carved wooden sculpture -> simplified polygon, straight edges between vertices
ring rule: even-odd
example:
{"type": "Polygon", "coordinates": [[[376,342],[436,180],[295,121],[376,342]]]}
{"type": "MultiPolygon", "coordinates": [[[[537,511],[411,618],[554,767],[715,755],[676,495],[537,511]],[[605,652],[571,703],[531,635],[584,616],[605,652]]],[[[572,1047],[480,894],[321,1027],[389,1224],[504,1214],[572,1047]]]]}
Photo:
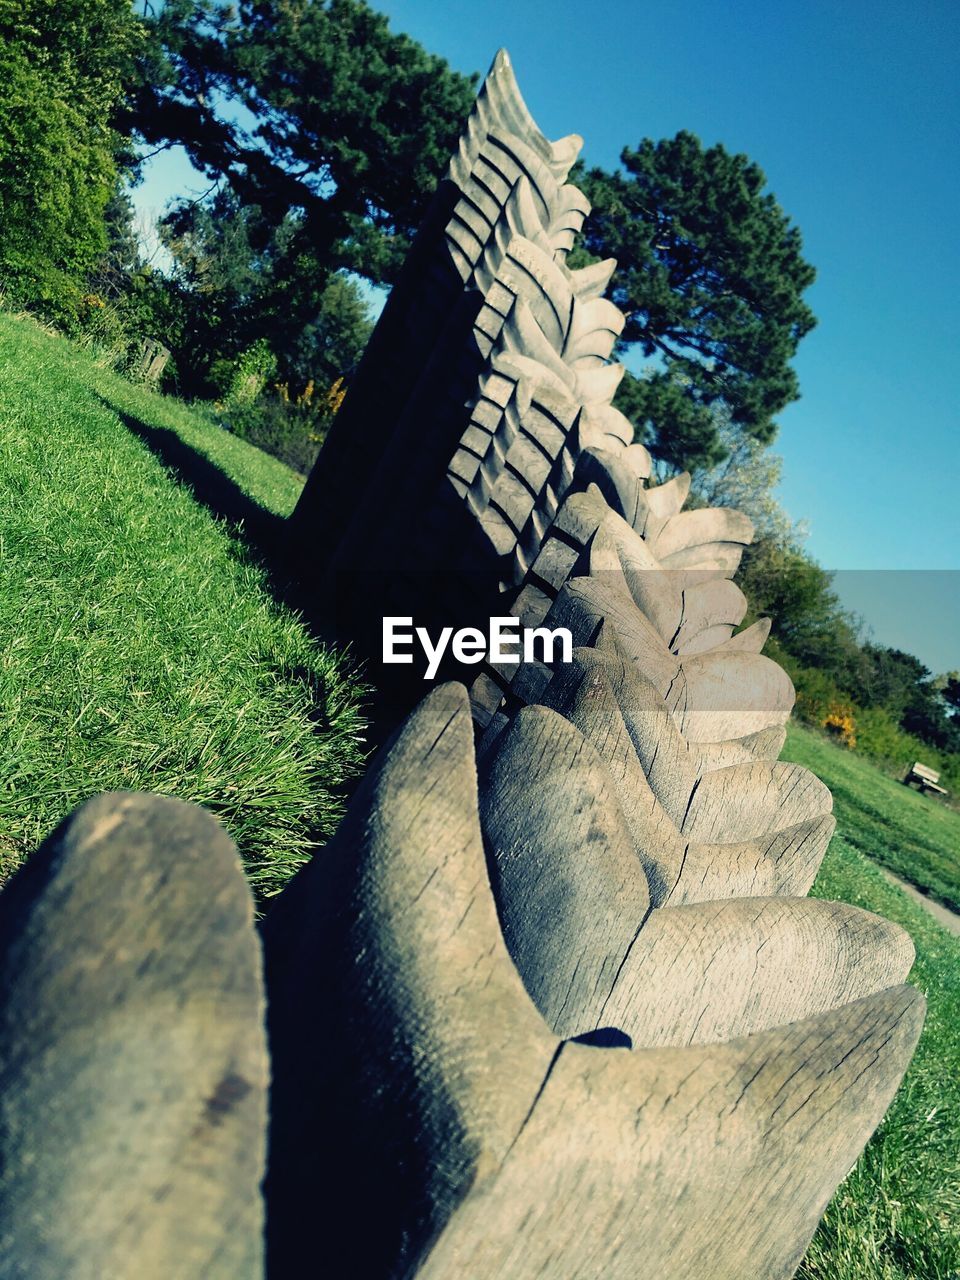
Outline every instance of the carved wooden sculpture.
{"type": "MultiPolygon", "coordinates": [[[[481,575],[474,595],[491,614],[510,610],[527,625],[567,626],[579,646],[573,664],[462,668],[480,741],[479,817],[502,935],[531,998],[558,1040],[551,1049],[508,980],[477,851],[471,758],[462,697],[436,692],[406,726],[336,855],[345,866],[360,850],[359,879],[317,865],[289,894],[267,929],[277,1046],[313,972],[331,972],[340,1020],[354,1019],[357,1035],[311,1129],[279,1101],[276,1205],[292,1203],[318,1134],[335,1123],[332,1098],[350,1096],[343,1137],[357,1125],[377,1152],[374,1181],[363,1163],[339,1191],[390,1200],[399,1218],[358,1264],[358,1275],[667,1276],[766,1277],[791,1275],[837,1180],[846,1172],[895,1087],[919,1030],[923,1001],[902,984],[913,960],[904,932],[863,911],[805,898],[834,829],[829,791],[800,766],[777,763],[794,694],[785,672],[761,654],[768,622],[737,632],[747,603],[732,579],[753,527],[737,511],[683,511],[689,476],[648,488],[651,460],[611,401],[622,371],[608,361],[624,317],[603,297],[614,263],[571,272],[564,259],[587,206],[565,181],[575,142],[549,143],[530,121],[503,53],[494,64],[416,252],[432,271],[396,291],[386,330],[439,301],[448,319],[403,338],[423,345],[419,380],[395,369],[375,342],[358,380],[356,432],[375,381],[381,398],[379,467],[346,471],[347,443],[323,457],[297,512],[301,531],[315,524],[337,485],[358,494],[353,514],[328,530],[334,566],[369,573],[385,555],[403,613],[429,609],[430,571],[481,575]],[[319,903],[348,924],[336,943],[300,942],[319,903]],[[497,1123],[522,1113],[506,1150],[497,1123]],[[433,1107],[447,1115],[437,1144],[433,1107]],[[506,1064],[494,1084],[489,1054],[506,1064]],[[483,1001],[497,990],[498,1018],[483,1001]]],[[[278,1062],[278,1074],[332,1070],[320,1048],[307,1064],[278,1062]]],[[[276,1248],[300,1248],[292,1215],[276,1235],[276,1248]]]]}
{"type": "MultiPolygon", "coordinates": [[[[532,742],[503,799],[518,867],[509,872],[511,850],[497,850],[501,911],[507,903],[506,939],[548,1021],[565,1026],[559,1037],[539,1017],[507,954],[488,877],[478,812],[469,702],[461,686],[446,685],[430,695],[378,759],[332,846],[284,892],[264,931],[274,1077],[268,1216],[274,1274],[297,1275],[297,1262],[317,1251],[337,1274],[568,1280],[641,1275],[746,1280],[791,1275],[837,1182],[849,1169],[892,1096],[922,1025],[923,998],[901,983],[912,959],[905,935],[872,915],[833,904],[770,898],[669,908],[648,914],[643,878],[603,760],[581,737],[576,761],[539,753],[545,742],[532,742]],[[620,1030],[574,1042],[569,1036],[599,1026],[620,1030]],[[369,1228],[356,1231],[356,1206],[364,1206],[369,1228]],[[513,811],[513,795],[523,795],[527,813],[513,811]]],[[[571,745],[577,731],[555,713],[529,708],[517,721],[528,715],[571,745]]]]}

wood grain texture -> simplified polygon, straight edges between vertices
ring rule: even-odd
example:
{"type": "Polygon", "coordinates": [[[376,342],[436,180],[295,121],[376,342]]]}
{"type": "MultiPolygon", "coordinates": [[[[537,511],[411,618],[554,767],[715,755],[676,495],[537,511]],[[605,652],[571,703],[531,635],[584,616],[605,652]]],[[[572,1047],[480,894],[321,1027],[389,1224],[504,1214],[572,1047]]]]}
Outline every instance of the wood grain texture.
{"type": "Polygon", "coordinates": [[[720,742],[698,742],[697,748],[703,772],[753,760],[776,761],[779,757],[786,738],[786,726],[773,726],[765,730],[720,742]]]}
{"type": "Polygon", "coordinates": [[[912,942],[904,930],[868,912],[841,904],[803,898],[729,899],[653,910],[617,969],[617,979],[606,1002],[595,1013],[595,1026],[617,1026],[637,1047],[721,1042],[821,1013],[905,981],[914,957],[912,942]]]}
{"type": "MultiPolygon", "coordinates": [[[[605,652],[585,646],[574,651],[574,661],[557,670],[542,698],[560,710],[599,699],[601,672],[613,693],[649,787],[677,827],[692,839],[710,842],[735,842],[829,813],[832,803],[828,789],[803,767],[779,764],[763,758],[783,736],[780,726],[725,743],[708,743],[704,758],[697,742],[688,738],[654,683],[641,674],[615,629],[616,643],[605,652]],[[734,759],[724,764],[724,751],[734,759]]],[[[581,624],[581,634],[590,628],[581,624]]],[[[576,618],[572,610],[566,616],[576,618]]]]}
{"type": "Polygon", "coordinates": [[[756,761],[715,770],[703,775],[690,798],[683,822],[683,832],[693,840],[728,843],[751,838],[829,814],[832,808],[832,797],[828,788],[807,769],[796,764],[756,761]]]}
{"type": "Polygon", "coordinates": [[[607,767],[648,883],[652,905],[776,893],[796,896],[809,890],[834,828],[829,792],[808,772],[793,766],[758,763],[754,751],[769,751],[777,742],[765,746],[766,735],[731,742],[729,755],[744,769],[725,765],[712,749],[705,760],[698,746],[684,741],[653,687],[639,677],[617,650],[577,649],[572,663],[559,668],[542,695],[545,704],[560,712],[597,748],[607,767]]]}
{"type": "Polygon", "coordinates": [[[479,825],[470,710],[465,688],[447,685],[434,691],[408,720],[395,741],[378,756],[333,843],[281,895],[263,927],[274,1082],[271,1117],[268,1256],[276,1274],[295,1274],[302,1258],[322,1247],[324,1264],[358,1277],[400,1273],[442,1226],[480,1172],[503,1159],[529,1111],[557,1045],[529,1000],[504,946],[489,885],[479,825]],[[356,1235],[353,1216],[358,1203],[375,1212],[370,1231],[356,1235]]]}
{"type": "MultiPolygon", "coordinates": [[[[543,707],[526,707],[500,736],[481,782],[481,816],[506,944],[536,1005],[556,1033],[568,1038],[610,1025],[640,1046],[726,1039],[808,1016],[904,980],[914,957],[909,937],[902,929],[865,912],[835,904],[784,897],[699,901],[683,882],[682,864],[661,899],[671,903],[674,884],[685,904],[648,911],[647,879],[634,857],[612,780],[598,753],[571,723],[543,707]]],[[[758,887],[759,849],[738,849],[721,865],[725,871],[735,855],[743,858],[758,887]]],[[[715,847],[694,852],[695,864],[726,852],[715,847]]],[[[801,841],[794,829],[778,852],[782,858],[801,841]]]]}
{"type": "Polygon", "coordinates": [[[531,997],[557,1035],[574,1036],[588,1029],[583,1010],[601,1003],[613,984],[620,964],[649,908],[648,885],[635,853],[631,834],[619,810],[612,780],[599,754],[573,725],[556,713],[542,707],[525,707],[499,740],[493,761],[481,780],[481,816],[505,941],[531,997]]]}
{"type": "Polygon", "coordinates": [[[922,1023],[924,999],[910,987],[896,987],[817,1017],[720,1045],[634,1051],[565,1044],[499,1176],[476,1186],[441,1236],[418,1274],[421,1280],[445,1280],[452,1276],[538,1280],[634,1280],[638,1276],[693,1280],[784,1280],[794,1273],[829,1198],[881,1118],[913,1051],[922,1023]]]}
{"type": "Polygon", "coordinates": [[[748,841],[719,844],[688,842],[685,847],[685,856],[677,882],[668,900],[671,905],[733,897],[780,895],[794,897],[806,894],[813,883],[836,826],[833,815],[825,815],[748,841]]]}
{"type": "MultiPolygon", "coordinates": [[[[559,712],[596,747],[610,773],[619,806],[629,828],[637,855],[648,883],[652,906],[661,905],[669,896],[677,882],[686,852],[686,844],[670,814],[659,799],[642,764],[624,719],[608,665],[596,650],[575,650],[574,662],[560,670],[544,691],[543,702],[559,712]]],[[[695,779],[690,776],[689,785],[692,790],[695,779]]]]}
{"type": "Polygon", "coordinates": [[[159,796],[120,793],[99,796],[79,809],[50,837],[0,897],[0,1273],[9,1280],[120,1277],[251,1280],[262,1275],[263,1211],[259,1187],[264,1170],[267,1069],[260,956],[251,902],[235,847],[215,821],[201,809],[159,796]]]}
{"type": "Polygon", "coordinates": [[[683,597],[683,620],[672,638],[671,647],[681,655],[708,651],[731,637],[734,629],[742,620],[747,610],[748,602],[742,591],[729,578],[714,577],[685,587],[683,597]]]}
{"type": "Polygon", "coordinates": [[[680,724],[682,732],[693,741],[714,741],[756,733],[785,724],[794,705],[795,697],[793,686],[786,673],[778,664],[760,654],[735,650],[722,650],[692,655],[682,663],[683,680],[676,682],[667,697],[668,705],[680,724]]]}

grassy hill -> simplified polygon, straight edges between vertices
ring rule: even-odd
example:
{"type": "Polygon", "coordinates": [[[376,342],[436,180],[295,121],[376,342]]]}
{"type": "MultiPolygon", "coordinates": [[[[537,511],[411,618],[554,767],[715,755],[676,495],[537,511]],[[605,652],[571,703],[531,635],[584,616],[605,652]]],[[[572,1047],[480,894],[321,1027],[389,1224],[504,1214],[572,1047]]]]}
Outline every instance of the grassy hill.
{"type": "Polygon", "coordinates": [[[900,923],[912,936],[918,953],[910,981],[928,996],[927,1019],[915,1058],[889,1111],[858,1164],[839,1189],[798,1275],[803,1280],[954,1280],[960,1273],[960,938],[950,937],[928,914],[883,877],[878,865],[888,866],[923,889],[939,886],[944,900],[954,900],[960,880],[960,814],[889,779],[872,764],[800,726],[791,725],[784,757],[812,768],[833,789],[838,828],[813,889],[814,895],[851,902],[900,923]]]}
{"type": "MultiPolygon", "coordinates": [[[[293,612],[276,601],[269,575],[242,532],[259,536],[293,508],[303,479],[280,463],[223,431],[202,413],[139,388],[99,367],[92,354],[0,312],[0,872],[9,873],[69,810],[93,793],[110,788],[151,789],[200,802],[217,814],[236,838],[258,891],[270,894],[333,828],[341,810],[339,786],[360,768],[363,727],[358,688],[340,656],[319,644],[293,612]]],[[[785,756],[811,767],[834,791],[839,828],[813,892],[875,910],[909,929],[918,950],[912,981],[929,997],[927,1025],[904,1085],[865,1154],[838,1191],[799,1275],[805,1280],[954,1280],[960,1273],[960,940],[950,937],[880,874],[884,864],[947,903],[960,904],[960,815],[891,781],[870,764],[805,729],[792,727],[785,756]]]]}
{"type": "Polygon", "coordinates": [[[937,799],[905,787],[853,753],[840,749],[821,735],[792,725],[787,750],[791,758],[827,779],[834,796],[835,810],[845,841],[954,910],[960,913],[960,814],[937,799]]]}
{"type": "Polygon", "coordinates": [[[105,789],[150,789],[202,803],[220,817],[241,847],[251,879],[262,894],[275,890],[333,828],[340,813],[339,786],[359,768],[363,725],[357,688],[340,656],[318,645],[294,613],[274,602],[266,571],[233,527],[208,510],[210,480],[218,482],[217,506],[249,524],[266,523],[290,511],[302,482],[297,474],[178,403],[131,384],[98,366],[92,355],[22,319],[0,313],[0,870],[7,875],[74,806],[105,789]],[[198,493],[176,481],[157,453],[191,464],[198,493]]]}

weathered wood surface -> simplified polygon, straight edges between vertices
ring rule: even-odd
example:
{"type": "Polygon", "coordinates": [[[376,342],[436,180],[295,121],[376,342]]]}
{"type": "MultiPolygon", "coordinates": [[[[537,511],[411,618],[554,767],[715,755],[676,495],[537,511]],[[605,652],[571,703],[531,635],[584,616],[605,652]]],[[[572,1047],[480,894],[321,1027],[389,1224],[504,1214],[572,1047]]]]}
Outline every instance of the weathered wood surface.
{"type": "Polygon", "coordinates": [[[583,1009],[601,1006],[650,907],[650,890],[636,855],[632,835],[617,802],[614,784],[600,755],[568,721],[543,707],[525,707],[501,740],[489,773],[482,781],[482,822],[491,853],[491,868],[505,940],[534,1002],[559,1036],[572,1037],[597,1026],[584,1018],[583,1009]]]}
{"type": "MultiPolygon", "coordinates": [[[[681,834],[648,786],[646,808],[661,820],[649,833],[651,854],[636,848],[606,761],[571,722],[545,708],[528,706],[499,738],[481,781],[481,815],[491,857],[491,871],[507,945],[537,1006],[558,1035],[575,1036],[612,1023],[641,1045],[688,1043],[686,1028],[693,1027],[692,1039],[724,1039],[813,1014],[906,979],[914,955],[907,934],[875,916],[836,904],[786,897],[730,898],[731,883],[719,881],[727,900],[697,903],[693,888],[676,897],[689,905],[671,906],[691,847],[698,866],[719,855],[725,872],[744,851],[739,845],[732,857],[722,845],[703,848],[681,834]],[[669,871],[654,859],[673,833],[674,856],[669,871]]],[[[755,770],[789,769],[791,785],[778,787],[765,775],[759,785],[772,810],[763,816],[762,831],[786,828],[789,848],[804,817],[809,825],[826,815],[806,816],[823,802],[824,788],[807,774],[805,790],[793,767],[752,764],[738,770],[748,775],[740,791],[748,798],[755,770]]],[[[699,793],[728,770],[701,778],[699,793]]],[[[731,811],[721,790],[716,814],[731,811]]],[[[757,877],[744,888],[759,888],[757,877]]]]}
{"type": "Polygon", "coordinates": [[[122,1277],[251,1280],[262,1275],[263,1211],[259,1185],[264,1171],[267,1069],[260,956],[250,898],[234,846],[215,821],[201,809],[161,797],[122,793],[99,796],[79,809],[49,839],[0,895],[0,1272],[6,1280],[118,1280],[122,1277]]]}
{"type": "Polygon", "coordinates": [[[635,1280],[638,1275],[676,1280],[784,1280],[793,1274],[832,1192],[888,1106],[898,1080],[908,1062],[922,1023],[923,998],[909,987],[896,987],[826,1014],[721,1045],[634,1051],[565,1044],[497,1180],[476,1185],[418,1273],[425,1280],[446,1280],[450,1276],[523,1280],[635,1280]]]}
{"type": "Polygon", "coordinates": [[[767,899],[647,912],[642,877],[599,756],[568,723],[554,740],[543,727],[566,724],[557,713],[531,707],[519,716],[498,756],[502,778],[486,778],[485,826],[520,835],[494,867],[505,931],[498,924],[481,838],[468,699],[460,686],[443,686],[427,698],[375,766],[331,848],[285,890],[264,929],[274,1075],[270,1176],[267,1184],[273,1266],[283,1275],[318,1240],[327,1266],[360,1277],[550,1277],[662,1275],[747,1280],[791,1274],[839,1177],[848,1169],[889,1101],[920,1029],[923,998],[898,984],[911,960],[904,934],[867,913],[823,903],[767,899]],[[552,974],[571,1002],[603,1013],[566,1033],[596,1025],[632,1032],[633,1048],[601,1048],[553,1036],[532,1005],[503,944],[517,945],[513,923],[539,952],[533,980],[552,974]],[[376,1206],[369,1232],[356,1233],[350,1205],[376,1206]],[[648,948],[647,963],[622,964],[639,946],[648,948]],[[828,988],[818,978],[842,958],[828,988]],[[756,969],[758,940],[771,948],[756,969]],[[530,772],[517,779],[522,751],[530,772]]]}
{"type": "MultiPolygon", "coordinates": [[[[595,319],[564,326],[563,336],[580,364],[602,364],[605,346],[595,334],[622,320],[615,308],[601,298],[613,263],[570,274],[562,264],[590,206],[581,193],[564,180],[583,143],[576,135],[552,143],[539,131],[523,102],[507,55],[501,50],[485,80],[459,146],[377,328],[293,518],[292,529],[313,548],[314,562],[347,570],[360,564],[368,568],[384,556],[383,530],[391,529],[388,553],[395,568],[422,568],[416,557],[455,549],[432,543],[429,505],[435,501],[447,469],[456,485],[460,435],[504,438],[510,427],[490,429],[489,412],[502,416],[507,405],[495,382],[515,383],[520,376],[509,359],[514,351],[529,357],[533,345],[547,356],[559,337],[551,290],[536,283],[543,278],[568,290],[595,319]],[[406,464],[413,451],[419,459],[415,471],[406,464]],[[468,399],[477,415],[460,411],[468,399]]],[[[606,354],[616,335],[608,334],[606,354]]]]}
{"type": "Polygon", "coordinates": [[[806,1018],[905,981],[913,960],[913,948],[906,932],[867,911],[808,898],[727,899],[652,911],[623,960],[608,999],[596,1014],[596,1025],[618,1025],[638,1045],[714,1043],[806,1018]]]}
{"type": "MultiPolygon", "coordinates": [[[[634,839],[636,852],[649,882],[652,904],[769,893],[802,894],[810,887],[834,827],[829,792],[811,774],[796,767],[763,763],[770,749],[764,736],[702,747],[684,739],[653,687],[641,678],[621,654],[581,648],[574,653],[574,663],[559,669],[545,691],[544,701],[571,722],[600,752],[615,784],[617,799],[634,839]]],[[[773,747],[783,740],[778,730],[773,747]]]]}
{"type": "Polygon", "coordinates": [[[332,1273],[364,1277],[401,1275],[445,1224],[475,1178],[500,1165],[522,1127],[558,1045],[532,1006],[504,946],[489,885],[478,818],[470,707],[462,686],[443,686],[426,699],[375,763],[331,846],[292,881],[268,916],[263,930],[273,1077],[268,1194],[269,1256],[276,1274],[291,1275],[315,1247],[332,1273]],[[356,1205],[371,1213],[368,1231],[356,1232],[356,1205]]]}
{"type": "Polygon", "coordinates": [[[170,358],[170,352],[165,346],[155,339],[145,337],[142,341],[137,363],[134,370],[135,376],[147,382],[158,383],[170,358]]]}

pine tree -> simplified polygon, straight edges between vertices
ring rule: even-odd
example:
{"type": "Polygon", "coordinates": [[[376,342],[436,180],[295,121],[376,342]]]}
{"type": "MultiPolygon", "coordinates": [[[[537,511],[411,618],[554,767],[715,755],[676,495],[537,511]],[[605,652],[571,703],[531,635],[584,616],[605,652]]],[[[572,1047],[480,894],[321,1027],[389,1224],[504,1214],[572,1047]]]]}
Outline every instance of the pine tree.
{"type": "Polygon", "coordinates": [[[647,139],[621,153],[623,169],[611,174],[597,168],[575,175],[594,205],[583,243],[590,256],[617,258],[612,298],[628,317],[621,346],[634,347],[654,362],[647,377],[625,379],[618,402],[657,456],[675,467],[711,466],[724,456],[714,411],[722,406],[733,425],[764,445],[776,436],[775,415],[799,395],[798,379],[789,362],[816,319],[801,297],[816,275],[802,255],[801,237],[766,186],[764,172],[744,155],[728,153],[721,144],[707,149],[688,131],[658,142],[647,139]]]}
{"type": "MultiPolygon", "coordinates": [[[[387,19],[359,0],[244,0],[233,10],[204,0],[167,0],[151,24],[153,40],[141,67],[141,82],[129,119],[130,128],[148,144],[183,144],[195,166],[215,180],[223,180],[243,205],[257,208],[259,235],[265,244],[285,226],[285,312],[314,315],[330,274],[345,267],[380,283],[394,279],[469,109],[475,80],[458,74],[410,38],[390,31],[387,19]]],[[[278,261],[274,269],[279,284],[283,274],[278,261]]]]}

